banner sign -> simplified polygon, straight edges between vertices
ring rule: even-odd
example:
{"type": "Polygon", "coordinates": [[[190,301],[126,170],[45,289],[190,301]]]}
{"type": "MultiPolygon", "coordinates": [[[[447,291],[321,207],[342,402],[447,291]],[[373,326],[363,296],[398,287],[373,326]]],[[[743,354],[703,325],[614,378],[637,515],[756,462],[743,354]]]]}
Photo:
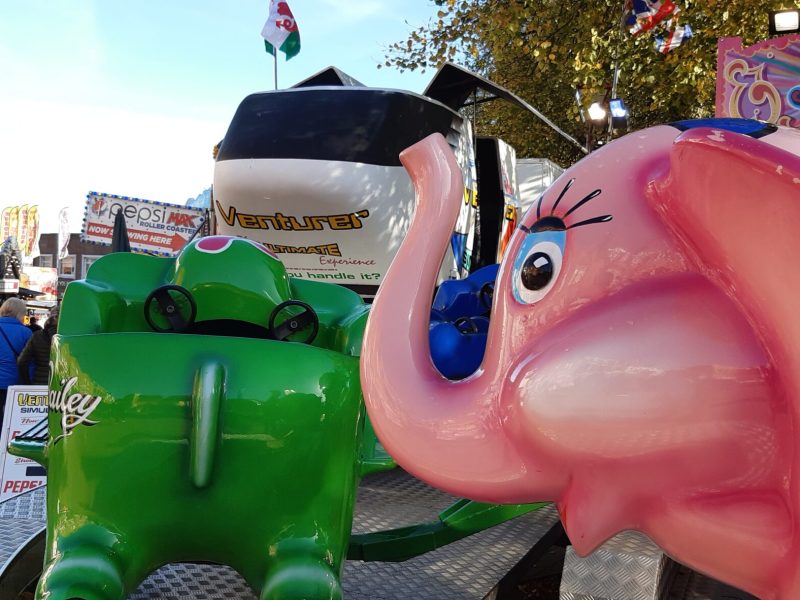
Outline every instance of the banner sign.
{"type": "Polygon", "coordinates": [[[9,386],[0,435],[0,503],[46,483],[45,469],[30,459],[13,456],[7,452],[8,443],[17,436],[33,428],[48,416],[48,387],[43,385],[36,386],[9,386]]]}
{"type": "Polygon", "coordinates": [[[20,279],[0,279],[0,293],[7,294],[17,294],[19,291],[20,283],[20,279]]]}
{"type": "Polygon", "coordinates": [[[70,239],[68,207],[63,207],[59,213],[59,226],[57,239],[58,253],[57,260],[62,260],[68,256],[69,252],[68,247],[70,239]]]}
{"type": "Polygon", "coordinates": [[[752,118],[792,127],[800,127],[800,34],[792,34],[766,40],[746,48],[742,45],[741,38],[720,38],[718,42],[716,112],[716,117],[752,118]]]}
{"type": "Polygon", "coordinates": [[[53,301],[57,300],[58,290],[58,273],[56,268],[44,267],[36,267],[26,266],[21,273],[20,286],[43,293],[36,299],[42,301],[53,301]]]}
{"type": "Polygon", "coordinates": [[[512,236],[516,229],[518,221],[522,216],[519,190],[516,173],[516,152],[513,147],[498,139],[498,145],[499,163],[504,201],[503,212],[503,217],[501,222],[500,235],[495,260],[500,263],[512,236]]]}
{"type": "Polygon", "coordinates": [[[39,211],[38,206],[21,205],[6,207],[0,212],[0,243],[12,235],[16,240],[22,255],[21,259],[23,263],[30,264],[34,258],[39,257],[39,211]]]}
{"type": "Polygon", "coordinates": [[[81,241],[96,244],[110,246],[112,242],[115,216],[119,212],[123,213],[131,250],[169,256],[174,256],[187,242],[204,222],[206,217],[205,211],[201,209],[109,194],[90,192],[87,196],[87,201],[81,234],[81,241]]]}

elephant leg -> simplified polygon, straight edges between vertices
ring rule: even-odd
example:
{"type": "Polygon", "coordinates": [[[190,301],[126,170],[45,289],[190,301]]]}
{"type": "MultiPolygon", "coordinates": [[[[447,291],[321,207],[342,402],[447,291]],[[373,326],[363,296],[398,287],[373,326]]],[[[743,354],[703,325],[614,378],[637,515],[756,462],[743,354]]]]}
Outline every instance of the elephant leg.
{"type": "Polygon", "coordinates": [[[344,597],[337,577],[330,566],[322,560],[313,556],[298,556],[272,563],[259,600],[340,600],[344,597]]]}
{"type": "Polygon", "coordinates": [[[55,556],[46,566],[37,588],[36,598],[50,600],[122,600],[126,595],[121,571],[109,549],[91,545],[82,545],[67,550],[55,556]]]}

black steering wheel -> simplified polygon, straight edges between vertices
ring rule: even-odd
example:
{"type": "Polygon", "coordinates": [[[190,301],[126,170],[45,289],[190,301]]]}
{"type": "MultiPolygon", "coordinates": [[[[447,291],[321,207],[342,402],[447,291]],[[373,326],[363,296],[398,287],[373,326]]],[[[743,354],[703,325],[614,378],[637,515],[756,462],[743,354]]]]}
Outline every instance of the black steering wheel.
{"type": "Polygon", "coordinates": [[[280,341],[289,340],[309,344],[314,340],[318,332],[319,326],[319,320],[317,315],[311,306],[303,302],[295,300],[288,300],[276,306],[273,310],[269,318],[268,329],[270,334],[273,339],[280,341]],[[286,312],[291,306],[296,306],[302,309],[298,314],[292,315],[292,311],[288,311],[288,317],[279,324],[276,325],[276,321],[281,313],[286,312]],[[305,339],[288,339],[295,334],[309,328],[311,329],[305,339]]]}
{"type": "Polygon", "coordinates": [[[470,317],[465,316],[457,319],[452,323],[460,333],[467,333],[467,334],[480,332],[477,325],[470,317]]]}
{"type": "Polygon", "coordinates": [[[178,285],[163,285],[149,294],[144,303],[144,317],[149,326],[156,332],[173,332],[178,333],[184,331],[194,322],[197,312],[196,302],[188,290],[178,285]]]}
{"type": "Polygon", "coordinates": [[[485,308],[487,312],[491,311],[493,300],[493,295],[495,286],[495,282],[489,281],[482,285],[479,291],[479,299],[481,303],[485,308]]]}

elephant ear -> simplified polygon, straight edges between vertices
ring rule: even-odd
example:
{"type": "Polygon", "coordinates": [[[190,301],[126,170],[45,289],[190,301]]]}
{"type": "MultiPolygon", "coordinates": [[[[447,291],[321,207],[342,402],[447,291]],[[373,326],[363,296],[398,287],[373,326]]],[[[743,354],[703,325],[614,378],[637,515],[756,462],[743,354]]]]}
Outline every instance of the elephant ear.
{"type": "Polygon", "coordinates": [[[778,335],[785,349],[800,354],[800,269],[800,156],[745,135],[708,128],[699,128],[685,132],[677,138],[671,149],[669,176],[648,193],[648,199],[667,225],[686,246],[698,269],[725,289],[734,301],[742,307],[759,328],[775,328],[761,332],[778,335]]]}
{"type": "MultiPolygon", "coordinates": [[[[800,423],[800,270],[800,157],[776,145],[799,148],[797,132],[781,130],[774,134],[774,144],[735,133],[709,128],[688,130],[677,138],[670,151],[670,170],[664,179],[654,184],[647,194],[650,203],[684,246],[699,271],[719,286],[744,313],[766,347],[783,391],[783,398],[772,398],[772,402],[789,402],[794,424],[800,423]]],[[[800,497],[798,477],[793,479],[792,496],[796,501],[800,497]]],[[[798,446],[790,441],[793,447],[791,463],[798,466],[798,446]]]]}

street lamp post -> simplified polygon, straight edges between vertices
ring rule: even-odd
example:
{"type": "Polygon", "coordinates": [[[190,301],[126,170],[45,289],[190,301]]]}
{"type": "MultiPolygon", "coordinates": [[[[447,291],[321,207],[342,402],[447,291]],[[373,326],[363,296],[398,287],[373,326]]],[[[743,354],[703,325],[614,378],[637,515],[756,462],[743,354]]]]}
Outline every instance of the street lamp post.
{"type": "Polygon", "coordinates": [[[581,122],[584,123],[586,134],[586,148],[588,152],[594,151],[595,141],[595,128],[604,121],[605,116],[605,112],[599,102],[593,102],[588,110],[584,108],[582,93],[582,86],[578,85],[575,91],[575,101],[579,111],[581,122]]]}

